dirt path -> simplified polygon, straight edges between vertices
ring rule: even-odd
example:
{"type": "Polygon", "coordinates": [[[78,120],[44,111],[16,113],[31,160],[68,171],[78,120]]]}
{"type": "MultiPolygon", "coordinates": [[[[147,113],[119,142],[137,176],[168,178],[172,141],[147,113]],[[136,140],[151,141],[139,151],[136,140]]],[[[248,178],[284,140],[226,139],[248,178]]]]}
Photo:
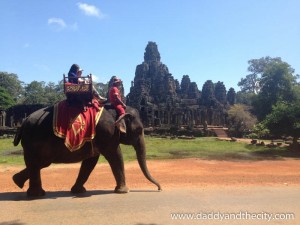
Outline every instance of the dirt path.
{"type": "MultiPolygon", "coordinates": [[[[148,167],[153,177],[158,180],[165,190],[184,187],[197,188],[212,186],[228,186],[226,187],[236,186],[240,187],[247,186],[300,186],[300,160],[289,159],[274,161],[269,160],[263,161],[222,161],[210,160],[188,159],[180,160],[148,161],[148,167]]],[[[73,164],[69,165],[63,164],[58,165],[54,165],[42,170],[42,176],[43,186],[46,191],[68,191],[75,181],[79,170],[80,164],[73,164]]],[[[89,190],[113,190],[115,183],[112,173],[108,164],[98,164],[90,177],[85,187],[89,190]]],[[[125,163],[125,169],[128,187],[132,190],[145,188],[156,189],[154,185],[147,181],[140,170],[137,162],[125,163]]],[[[26,191],[28,187],[28,182],[21,191],[12,181],[11,176],[20,170],[24,167],[0,165],[1,182],[0,183],[0,192],[9,192],[26,191]]]]}

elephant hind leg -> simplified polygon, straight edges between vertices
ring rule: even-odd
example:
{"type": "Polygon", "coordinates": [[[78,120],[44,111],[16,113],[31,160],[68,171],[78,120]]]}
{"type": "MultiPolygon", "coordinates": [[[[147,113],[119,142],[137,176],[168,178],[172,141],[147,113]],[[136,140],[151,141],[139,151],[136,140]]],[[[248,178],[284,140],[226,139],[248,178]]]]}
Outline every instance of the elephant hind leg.
{"type": "Polygon", "coordinates": [[[15,174],[12,178],[14,182],[19,188],[23,188],[25,183],[29,178],[28,169],[26,168],[24,169],[18,173],[15,174]]]}
{"type": "Polygon", "coordinates": [[[41,172],[40,174],[41,168],[39,167],[31,167],[32,168],[28,169],[29,171],[29,187],[27,191],[27,196],[34,197],[44,196],[45,194],[45,192],[42,187],[41,176],[41,172]]]}

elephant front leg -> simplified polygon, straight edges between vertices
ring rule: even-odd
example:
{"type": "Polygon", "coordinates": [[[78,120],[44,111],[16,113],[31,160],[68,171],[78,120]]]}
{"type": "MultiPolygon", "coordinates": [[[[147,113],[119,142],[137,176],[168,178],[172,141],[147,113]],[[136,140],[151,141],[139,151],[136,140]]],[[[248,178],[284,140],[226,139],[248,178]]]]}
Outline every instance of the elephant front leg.
{"type": "Polygon", "coordinates": [[[103,153],[103,154],[108,161],[110,165],[116,181],[116,185],[117,184],[114,191],[116,193],[128,193],[129,191],[128,187],[126,186],[125,175],[123,158],[120,147],[118,146],[116,150],[111,150],[107,153],[103,153]]]}
{"type": "Polygon", "coordinates": [[[87,160],[82,161],[82,162],[79,174],[75,183],[71,189],[71,192],[75,194],[82,193],[86,192],[84,185],[88,179],[91,173],[95,167],[98,161],[99,157],[99,154],[98,156],[86,159],[87,160]]]}

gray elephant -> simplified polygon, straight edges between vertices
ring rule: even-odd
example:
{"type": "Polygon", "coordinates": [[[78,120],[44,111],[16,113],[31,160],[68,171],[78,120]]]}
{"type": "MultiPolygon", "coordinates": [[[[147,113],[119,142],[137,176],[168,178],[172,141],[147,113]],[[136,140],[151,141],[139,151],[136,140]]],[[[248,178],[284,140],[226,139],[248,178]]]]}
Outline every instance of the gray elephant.
{"type": "Polygon", "coordinates": [[[119,144],[132,145],[135,149],[138,162],[143,173],[147,179],[153,183],[161,190],[161,186],[149,173],[146,162],[146,150],[144,138],[144,129],[136,109],[127,106],[126,112],[129,115],[124,118],[126,125],[126,134],[121,134],[115,125],[115,111],[106,107],[103,111],[100,119],[96,126],[96,135],[92,141],[93,149],[90,143],[86,142],[80,150],[71,152],[64,144],[64,140],[54,135],[53,130],[53,118],[54,106],[41,109],[33,113],[25,120],[15,136],[14,145],[18,145],[20,140],[24,151],[24,157],[26,168],[13,176],[13,180],[18,187],[22,188],[29,178],[29,187],[27,191],[27,196],[41,196],[45,195],[42,185],[40,170],[48,166],[52,163],[73,163],[82,161],[81,167],[76,181],[71,190],[72,193],[82,193],[86,191],[84,185],[97,163],[101,153],[109,163],[116,181],[115,193],[127,193],[129,190],[126,185],[123,158],[119,144]]]}

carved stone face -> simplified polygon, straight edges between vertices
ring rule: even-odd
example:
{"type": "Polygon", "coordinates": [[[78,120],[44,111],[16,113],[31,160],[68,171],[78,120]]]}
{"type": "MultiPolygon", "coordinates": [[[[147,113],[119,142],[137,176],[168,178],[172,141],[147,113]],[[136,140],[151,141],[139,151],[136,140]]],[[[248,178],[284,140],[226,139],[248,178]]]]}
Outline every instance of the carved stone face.
{"type": "Polygon", "coordinates": [[[155,42],[148,42],[148,44],[145,50],[144,57],[144,61],[146,62],[155,61],[160,62],[160,54],[158,50],[157,46],[155,42]]]}

